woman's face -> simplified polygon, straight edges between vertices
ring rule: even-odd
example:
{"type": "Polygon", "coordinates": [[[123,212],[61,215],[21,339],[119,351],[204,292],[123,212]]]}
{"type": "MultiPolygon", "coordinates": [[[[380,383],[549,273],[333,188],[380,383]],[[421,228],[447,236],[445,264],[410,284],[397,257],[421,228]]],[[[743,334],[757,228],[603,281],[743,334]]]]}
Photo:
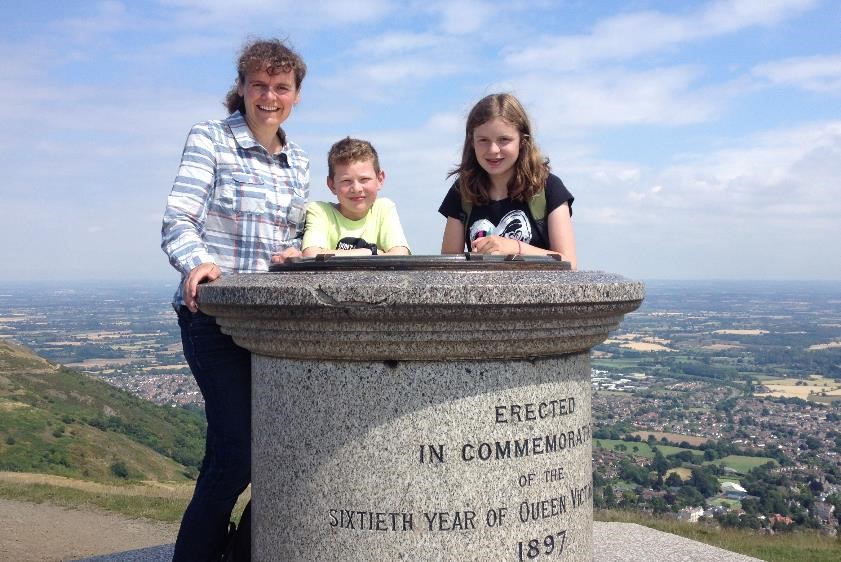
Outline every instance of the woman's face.
{"type": "Polygon", "coordinates": [[[278,128],[289,116],[294,105],[298,103],[300,95],[295,85],[295,76],[293,71],[270,74],[264,70],[258,70],[247,73],[244,84],[239,85],[238,92],[243,98],[246,111],[245,120],[254,133],[261,133],[274,134],[278,128]]]}

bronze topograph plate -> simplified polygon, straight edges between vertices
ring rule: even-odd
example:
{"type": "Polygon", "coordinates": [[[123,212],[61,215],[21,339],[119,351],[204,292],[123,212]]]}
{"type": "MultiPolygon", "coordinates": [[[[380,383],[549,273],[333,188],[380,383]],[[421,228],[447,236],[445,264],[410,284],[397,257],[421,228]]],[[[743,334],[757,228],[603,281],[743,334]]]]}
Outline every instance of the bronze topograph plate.
{"type": "Polygon", "coordinates": [[[502,255],[489,255],[467,253],[455,255],[379,256],[338,256],[330,254],[323,254],[313,257],[292,258],[281,264],[271,264],[269,272],[364,270],[393,270],[400,271],[423,270],[480,270],[484,269],[503,270],[511,269],[522,270],[571,270],[571,263],[562,260],[560,254],[551,254],[544,256],[502,255]]]}

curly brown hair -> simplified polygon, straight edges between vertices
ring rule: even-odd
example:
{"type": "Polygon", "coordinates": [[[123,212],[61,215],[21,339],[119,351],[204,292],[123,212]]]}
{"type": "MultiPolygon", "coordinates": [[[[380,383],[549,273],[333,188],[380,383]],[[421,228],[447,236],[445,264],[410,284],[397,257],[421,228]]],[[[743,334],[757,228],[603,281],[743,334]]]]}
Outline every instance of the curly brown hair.
{"type": "Polygon", "coordinates": [[[237,66],[237,79],[227,94],[224,103],[230,114],[238,110],[244,115],[246,111],[243,97],[238,92],[238,87],[244,84],[248,73],[258,70],[264,70],[271,75],[290,71],[294,72],[296,89],[299,90],[306,74],[306,65],[299,54],[278,39],[254,39],[245,44],[242,49],[237,66]]]}
{"type": "Polygon", "coordinates": [[[377,153],[372,144],[368,141],[347,137],[338,141],[332,145],[328,153],[328,176],[333,179],[336,165],[371,160],[375,173],[380,174],[380,166],[377,153]]]}
{"type": "Polygon", "coordinates": [[[475,129],[486,122],[498,117],[517,128],[521,138],[518,158],[513,169],[513,174],[507,185],[508,195],[512,200],[526,201],[543,189],[550,170],[549,159],[542,156],[533,139],[531,124],[524,108],[514,95],[506,93],[499,93],[489,95],[480,100],[471,110],[467,118],[461,164],[448,173],[447,177],[456,176],[458,188],[463,198],[473,204],[484,205],[489,204],[490,177],[478,162],[473,145],[473,137],[475,129]]]}

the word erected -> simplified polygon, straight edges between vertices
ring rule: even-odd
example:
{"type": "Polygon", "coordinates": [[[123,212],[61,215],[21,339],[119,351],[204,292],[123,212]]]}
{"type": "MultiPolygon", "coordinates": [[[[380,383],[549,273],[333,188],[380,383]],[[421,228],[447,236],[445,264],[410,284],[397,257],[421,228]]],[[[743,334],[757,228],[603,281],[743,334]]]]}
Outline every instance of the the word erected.
{"type": "Polygon", "coordinates": [[[575,409],[575,401],[573,397],[567,397],[534,403],[514,404],[496,406],[494,411],[496,423],[514,423],[565,416],[574,413],[575,409]]]}

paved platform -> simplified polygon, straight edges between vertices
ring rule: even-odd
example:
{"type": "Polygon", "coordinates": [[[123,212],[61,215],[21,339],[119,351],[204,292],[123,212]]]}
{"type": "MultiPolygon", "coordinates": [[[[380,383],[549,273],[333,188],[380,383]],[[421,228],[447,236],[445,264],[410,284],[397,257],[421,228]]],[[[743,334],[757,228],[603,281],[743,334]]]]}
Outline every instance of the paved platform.
{"type": "MultiPolygon", "coordinates": [[[[594,522],[594,553],[593,562],[646,562],[654,560],[673,562],[761,562],[759,559],[735,553],[702,543],[635,524],[594,522]]],[[[173,551],[173,545],[161,546],[82,559],[76,562],[170,562],[173,551]]]]}

